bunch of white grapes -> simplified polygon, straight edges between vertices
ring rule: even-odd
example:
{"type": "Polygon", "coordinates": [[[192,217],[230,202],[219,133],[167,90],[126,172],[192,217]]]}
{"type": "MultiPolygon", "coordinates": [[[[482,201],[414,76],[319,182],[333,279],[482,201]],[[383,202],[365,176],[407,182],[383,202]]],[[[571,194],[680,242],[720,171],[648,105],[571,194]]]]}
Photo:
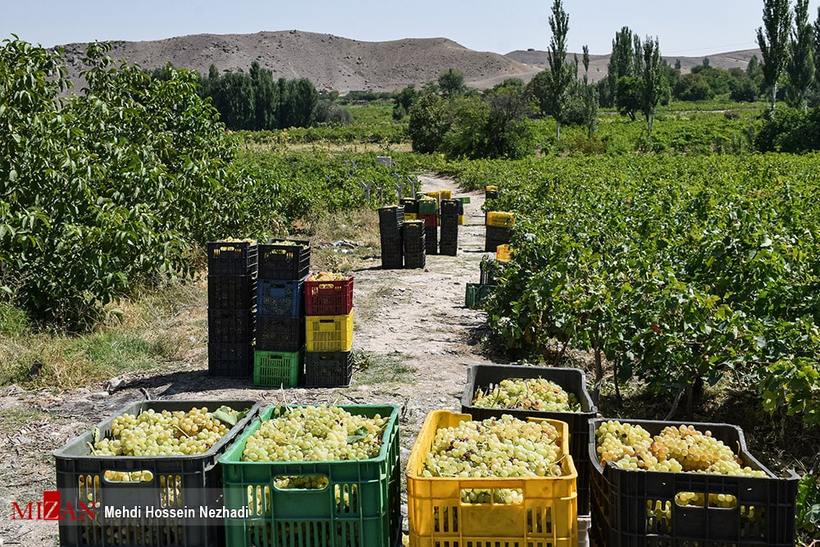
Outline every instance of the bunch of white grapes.
{"type": "MultiPolygon", "coordinates": [[[[510,478],[543,477],[557,477],[563,474],[561,466],[562,451],[559,443],[560,435],[557,429],[549,423],[541,421],[532,422],[519,420],[506,415],[499,419],[493,418],[482,421],[464,421],[455,427],[439,429],[436,433],[432,446],[426,458],[422,476],[431,477],[510,478]]],[[[462,501],[469,503],[522,503],[524,494],[518,490],[505,489],[491,490],[475,490],[462,490],[462,501]]]]}
{"type": "Polygon", "coordinates": [[[609,462],[621,469],[672,472],[691,472],[750,477],[766,477],[765,473],[743,465],[743,461],[723,442],[713,437],[710,431],[700,432],[692,426],[665,427],[660,434],[653,437],[641,426],[612,421],[601,423],[596,431],[597,451],[601,463],[609,462]]]}
{"type": "Polygon", "coordinates": [[[95,455],[106,456],[167,456],[203,454],[227,434],[232,425],[223,423],[204,407],[193,409],[187,412],[179,411],[172,412],[148,410],[137,415],[127,414],[115,418],[112,427],[112,438],[99,439],[92,447],[92,451],[95,455]]]}
{"type": "Polygon", "coordinates": [[[486,391],[478,389],[474,397],[473,403],[476,407],[485,408],[496,408],[556,412],[580,412],[580,406],[574,394],[568,393],[556,383],[542,378],[534,379],[504,379],[497,385],[486,391]]]}

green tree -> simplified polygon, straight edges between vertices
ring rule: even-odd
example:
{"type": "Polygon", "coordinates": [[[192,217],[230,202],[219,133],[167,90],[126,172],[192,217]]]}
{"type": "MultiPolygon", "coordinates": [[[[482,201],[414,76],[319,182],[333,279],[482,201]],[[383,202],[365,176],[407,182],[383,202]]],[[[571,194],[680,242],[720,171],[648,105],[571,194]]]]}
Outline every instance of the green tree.
{"type": "Polygon", "coordinates": [[[820,7],[818,7],[818,15],[814,25],[815,51],[815,73],[818,90],[820,90],[820,7]]]}
{"type": "Polygon", "coordinates": [[[485,134],[486,149],[485,156],[495,158],[502,158],[515,159],[523,157],[533,152],[534,144],[533,135],[525,120],[530,112],[530,104],[523,83],[516,79],[511,79],[497,86],[487,94],[485,99],[489,107],[489,114],[485,134]]]}
{"type": "Polygon", "coordinates": [[[680,59],[676,59],[674,66],[674,69],[680,71],[682,67],[680,59]]]}
{"type": "Polygon", "coordinates": [[[775,109],[776,105],[779,81],[784,72],[788,60],[789,36],[791,24],[791,16],[789,0],[764,0],[763,27],[757,29],[757,41],[763,57],[763,63],[764,85],[770,93],[771,109],[775,109]]]}
{"type": "Polygon", "coordinates": [[[587,132],[589,138],[592,138],[597,128],[598,109],[599,103],[598,98],[597,87],[589,83],[589,69],[590,63],[589,46],[584,44],[582,61],[584,69],[583,86],[582,92],[583,94],[583,115],[587,132]]]}
{"type": "Polygon", "coordinates": [[[444,138],[450,128],[450,115],[448,109],[447,101],[435,93],[426,92],[421,94],[411,108],[409,114],[408,132],[411,139],[413,150],[422,153],[433,153],[441,148],[444,138]]]}
{"type": "Polygon", "coordinates": [[[461,71],[451,68],[439,76],[438,82],[438,86],[444,96],[450,98],[462,95],[466,90],[466,86],[464,82],[464,75],[461,71]]]}
{"type": "Polygon", "coordinates": [[[628,27],[624,27],[617,32],[612,43],[613,47],[608,68],[608,75],[607,80],[609,84],[613,106],[617,99],[617,89],[619,81],[622,77],[634,75],[634,61],[635,57],[633,45],[634,44],[632,31],[628,27]]]}
{"type": "Polygon", "coordinates": [[[632,67],[632,75],[639,77],[644,73],[644,52],[642,42],[638,34],[636,32],[633,37],[633,51],[634,59],[632,67]]]}
{"type": "Polygon", "coordinates": [[[709,57],[704,57],[702,61],[702,66],[705,68],[710,68],[711,66],[711,61],[709,57]]]}
{"type": "Polygon", "coordinates": [[[641,100],[641,110],[644,115],[647,127],[647,130],[650,135],[653,129],[656,108],[660,100],[662,85],[662,80],[664,77],[658,39],[647,38],[643,45],[643,66],[641,100]]]}
{"type": "Polygon", "coordinates": [[[409,85],[397,93],[394,98],[393,117],[396,120],[402,120],[409,112],[418,96],[418,92],[414,85],[409,85]]]}
{"type": "Polygon", "coordinates": [[[674,97],[683,101],[696,101],[707,100],[713,98],[714,94],[707,80],[702,74],[696,73],[690,73],[681,76],[673,90],[674,97]]]}
{"type": "Polygon", "coordinates": [[[254,91],[255,117],[255,122],[254,129],[259,130],[268,130],[277,128],[277,122],[276,118],[279,105],[277,93],[278,89],[272,75],[272,71],[261,68],[258,62],[254,62],[251,67],[250,72],[250,76],[254,91]]]}
{"type": "Polygon", "coordinates": [[[789,60],[787,69],[789,78],[789,84],[787,90],[788,101],[791,106],[807,110],[808,106],[806,98],[814,83],[815,73],[815,64],[814,57],[815,39],[813,29],[809,17],[809,0],[796,0],[794,15],[794,26],[791,39],[789,60]]]}
{"type": "Polygon", "coordinates": [[[636,118],[636,114],[641,111],[643,102],[643,85],[641,79],[633,76],[624,76],[618,82],[617,88],[616,105],[620,114],[628,116],[633,122],[636,118]]]}
{"type": "Polygon", "coordinates": [[[562,0],[554,0],[549,19],[549,25],[552,34],[548,51],[548,60],[549,88],[546,102],[549,106],[549,113],[556,119],[556,138],[560,141],[561,131],[561,122],[568,91],[573,80],[572,68],[567,64],[567,37],[569,29],[569,16],[564,9],[562,0]]]}

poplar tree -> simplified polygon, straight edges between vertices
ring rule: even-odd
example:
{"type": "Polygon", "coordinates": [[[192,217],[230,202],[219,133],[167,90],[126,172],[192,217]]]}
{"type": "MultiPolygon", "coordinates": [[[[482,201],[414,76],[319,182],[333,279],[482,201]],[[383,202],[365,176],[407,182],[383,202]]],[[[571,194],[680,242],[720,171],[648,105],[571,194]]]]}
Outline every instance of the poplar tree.
{"type": "Polygon", "coordinates": [[[788,60],[789,35],[791,24],[791,16],[789,0],[764,0],[763,27],[757,29],[757,41],[762,53],[763,63],[764,85],[770,92],[772,111],[776,108],[778,85],[779,81],[785,70],[788,60]]]}
{"type": "Polygon", "coordinates": [[[658,38],[647,37],[643,45],[643,62],[642,64],[643,72],[641,76],[642,83],[641,98],[641,110],[646,121],[648,134],[651,133],[653,129],[656,108],[659,102],[662,88],[662,81],[663,75],[659,44],[658,38]]]}
{"type": "Polygon", "coordinates": [[[561,131],[561,120],[566,104],[568,90],[573,81],[572,69],[567,62],[567,38],[569,27],[569,16],[564,9],[562,0],[554,0],[549,19],[549,24],[552,34],[548,51],[549,95],[548,100],[551,115],[556,119],[556,137],[560,141],[561,131]]]}
{"type": "Polygon", "coordinates": [[[809,0],[797,0],[794,12],[794,26],[790,46],[790,53],[788,65],[789,84],[787,96],[790,106],[807,110],[807,96],[814,83],[815,71],[814,49],[815,45],[814,32],[809,17],[809,0]]]}

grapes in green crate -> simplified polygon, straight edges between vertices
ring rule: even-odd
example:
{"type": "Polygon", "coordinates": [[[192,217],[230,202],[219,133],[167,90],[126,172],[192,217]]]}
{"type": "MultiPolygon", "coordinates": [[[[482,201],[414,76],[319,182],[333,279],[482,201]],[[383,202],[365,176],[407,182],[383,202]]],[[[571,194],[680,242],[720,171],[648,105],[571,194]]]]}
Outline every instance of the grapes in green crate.
{"type": "MultiPolygon", "coordinates": [[[[499,419],[493,418],[482,421],[464,421],[455,427],[439,429],[426,459],[423,476],[432,477],[510,478],[539,477],[557,477],[563,474],[561,466],[562,451],[559,444],[560,434],[554,426],[545,421],[527,422],[506,415],[499,419]]],[[[522,492],[512,489],[464,489],[462,493],[462,501],[469,503],[520,503],[524,500],[522,492]]]]}
{"type": "Polygon", "coordinates": [[[575,395],[567,392],[556,383],[542,378],[534,379],[503,379],[499,384],[486,391],[480,389],[476,391],[473,402],[474,406],[481,408],[494,408],[557,412],[580,412],[581,408],[575,395]]]}

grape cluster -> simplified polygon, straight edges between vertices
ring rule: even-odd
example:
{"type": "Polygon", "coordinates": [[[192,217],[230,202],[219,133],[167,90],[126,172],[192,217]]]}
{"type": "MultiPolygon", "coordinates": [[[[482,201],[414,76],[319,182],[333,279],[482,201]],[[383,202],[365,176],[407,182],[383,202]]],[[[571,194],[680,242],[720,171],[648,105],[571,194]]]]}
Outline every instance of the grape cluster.
{"type": "Polygon", "coordinates": [[[473,403],[476,407],[485,408],[497,408],[555,412],[580,412],[580,406],[574,394],[568,393],[556,383],[542,378],[534,379],[504,379],[497,385],[486,391],[478,389],[474,397],[473,403]]]}
{"type": "Polygon", "coordinates": [[[765,477],[765,473],[743,465],[743,461],[727,446],[721,441],[713,437],[710,431],[700,432],[692,426],[665,427],[660,434],[653,437],[641,426],[612,421],[601,423],[596,431],[597,451],[601,463],[609,462],[621,469],[670,472],[694,472],[736,476],[765,477]]]}
{"type": "MultiPolygon", "coordinates": [[[[492,418],[482,421],[465,421],[454,427],[442,428],[437,431],[431,448],[426,457],[422,477],[466,477],[503,478],[526,477],[557,477],[563,474],[560,463],[562,452],[559,443],[560,436],[556,428],[547,422],[526,422],[504,415],[501,419],[492,418]]],[[[521,503],[524,499],[521,491],[508,489],[487,490],[462,490],[462,501],[469,503],[521,503]]]]}
{"type": "Polygon", "coordinates": [[[137,415],[125,414],[114,419],[112,427],[112,437],[99,440],[92,447],[94,455],[111,456],[160,456],[193,455],[205,453],[229,432],[230,426],[223,423],[204,407],[193,409],[187,412],[179,411],[172,412],[148,410],[137,415]]]}
{"type": "Polygon", "coordinates": [[[351,414],[341,408],[325,406],[288,408],[282,414],[262,423],[259,429],[248,438],[243,454],[243,461],[263,462],[287,461],[292,462],[361,460],[370,459],[378,455],[381,449],[382,434],[389,420],[378,415],[372,418],[351,414]]]}

